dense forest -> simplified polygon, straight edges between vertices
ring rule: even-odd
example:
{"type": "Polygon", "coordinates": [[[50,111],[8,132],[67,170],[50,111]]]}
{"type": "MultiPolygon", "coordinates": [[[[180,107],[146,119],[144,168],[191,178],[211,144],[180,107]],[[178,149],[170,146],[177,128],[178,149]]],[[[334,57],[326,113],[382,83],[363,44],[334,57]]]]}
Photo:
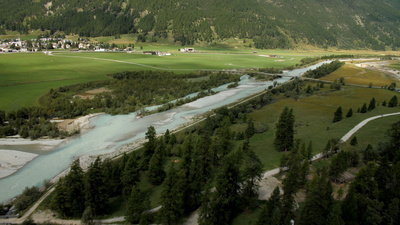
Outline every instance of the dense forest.
{"type": "MultiPolygon", "coordinates": [[[[204,96],[213,94],[212,88],[225,84],[238,82],[241,76],[225,73],[202,72],[186,74],[176,74],[172,72],[146,71],[130,71],[110,75],[113,79],[61,87],[56,89],[52,89],[45,95],[39,99],[39,106],[26,108],[24,107],[16,111],[5,112],[0,110],[0,137],[14,135],[18,134],[22,137],[35,139],[43,136],[58,137],[65,137],[68,133],[58,130],[56,124],[49,122],[53,118],[72,118],[88,114],[92,112],[104,112],[112,114],[125,114],[139,110],[147,106],[162,105],[157,111],[167,110],[204,96]],[[80,97],[79,93],[97,88],[104,88],[108,90],[98,94],[91,98],[86,99],[80,97]],[[187,95],[198,92],[197,96],[185,98],[187,95]],[[170,101],[177,99],[172,104],[170,101]]],[[[150,112],[141,111],[142,115],[150,112]]]]}
{"type": "Polygon", "coordinates": [[[169,37],[183,45],[193,44],[198,41],[210,42],[232,37],[253,39],[256,48],[291,48],[299,44],[309,44],[321,47],[335,46],[341,48],[365,48],[377,50],[396,49],[400,47],[400,17],[398,12],[400,8],[400,3],[395,0],[357,0],[349,2],[344,0],[324,1],[309,0],[303,1],[284,0],[264,1],[249,0],[241,1],[233,1],[221,0],[214,1],[163,0],[134,1],[130,0],[110,0],[106,1],[94,0],[87,1],[69,0],[52,1],[48,0],[2,0],[0,4],[0,31],[9,30],[16,30],[23,33],[36,29],[49,30],[51,34],[57,31],[78,34],[82,36],[108,36],[131,33],[138,33],[141,39],[155,41],[169,37]]]}

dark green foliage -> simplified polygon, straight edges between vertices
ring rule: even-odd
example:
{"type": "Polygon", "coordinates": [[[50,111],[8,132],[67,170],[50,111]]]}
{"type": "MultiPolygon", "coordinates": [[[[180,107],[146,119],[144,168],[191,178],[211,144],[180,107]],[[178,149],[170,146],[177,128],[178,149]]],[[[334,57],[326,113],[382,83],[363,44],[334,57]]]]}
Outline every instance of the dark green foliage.
{"type": "Polygon", "coordinates": [[[333,123],[337,122],[342,120],[343,116],[342,113],[343,115],[342,111],[342,107],[340,106],[335,112],[334,114],[333,123]]]}
{"type": "Polygon", "coordinates": [[[337,60],[328,64],[324,64],[319,67],[316,69],[307,71],[304,75],[305,77],[314,78],[319,78],[327,75],[333,72],[338,69],[343,65],[344,65],[344,62],[341,62],[337,60]]]}
{"type": "Polygon", "coordinates": [[[15,209],[18,211],[22,211],[26,209],[39,199],[42,193],[40,191],[38,187],[33,186],[30,188],[26,187],[23,192],[22,195],[17,198],[14,203],[15,209]]]}
{"type": "Polygon", "coordinates": [[[326,225],[345,225],[345,223],[342,218],[341,204],[339,203],[335,203],[332,210],[331,211],[327,219],[326,225]]]}
{"type": "Polygon", "coordinates": [[[149,164],[148,175],[147,173],[150,182],[154,185],[158,185],[162,183],[163,182],[166,175],[164,168],[165,147],[163,143],[156,147],[155,152],[151,158],[149,164]]]}
{"type": "Polygon", "coordinates": [[[176,169],[172,166],[170,169],[163,185],[164,186],[163,190],[161,194],[161,201],[162,207],[160,211],[160,219],[163,224],[170,225],[176,224],[180,221],[185,209],[183,208],[184,204],[183,193],[179,181],[178,183],[179,178],[176,169]]]}
{"type": "Polygon", "coordinates": [[[385,99],[382,104],[382,106],[386,106],[387,104],[385,99]]]}
{"type": "Polygon", "coordinates": [[[350,165],[350,155],[349,153],[344,151],[340,151],[337,155],[332,158],[331,163],[329,167],[329,175],[332,180],[336,182],[338,181],[338,180],[341,176],[346,170],[350,165]]]}
{"type": "Polygon", "coordinates": [[[363,157],[363,161],[366,165],[369,161],[376,161],[378,160],[378,156],[379,156],[377,151],[373,149],[372,145],[368,144],[365,150],[363,151],[362,152],[363,157]]]}
{"type": "Polygon", "coordinates": [[[94,163],[91,164],[85,176],[85,189],[86,207],[90,206],[93,211],[93,215],[97,216],[102,215],[106,213],[108,198],[106,186],[104,179],[103,181],[103,176],[101,168],[102,168],[102,164],[99,158],[97,158],[94,163]]]}
{"type": "Polygon", "coordinates": [[[282,201],[279,187],[276,187],[271,195],[271,196],[264,205],[263,204],[262,210],[256,223],[256,225],[278,225],[282,223],[281,211],[282,209],[282,201]]]}
{"type": "Polygon", "coordinates": [[[249,138],[253,136],[255,132],[254,122],[251,120],[249,120],[247,126],[247,128],[245,132],[246,138],[249,138]]]}
{"type": "Polygon", "coordinates": [[[319,174],[315,174],[312,180],[307,187],[307,197],[301,212],[301,219],[299,224],[316,224],[314,225],[324,224],[327,222],[327,218],[330,213],[331,208],[333,203],[332,191],[333,191],[330,181],[326,173],[323,172],[319,174]]]}
{"type": "Polygon", "coordinates": [[[294,136],[294,119],[293,110],[288,108],[289,107],[285,107],[281,114],[278,122],[276,125],[275,137],[274,144],[277,151],[289,151],[293,148],[294,136]]]}
{"type": "Polygon", "coordinates": [[[353,113],[353,112],[352,108],[350,108],[347,113],[346,116],[346,118],[352,117],[353,113]]]}
{"type": "Polygon", "coordinates": [[[360,111],[360,113],[366,113],[367,112],[367,108],[366,103],[364,103],[360,111]]]}
{"type": "Polygon", "coordinates": [[[375,98],[372,98],[370,102],[368,107],[368,111],[372,111],[374,108],[375,110],[376,104],[375,98]]]}
{"type": "Polygon", "coordinates": [[[128,201],[127,209],[125,218],[129,223],[134,224],[138,223],[141,219],[142,215],[147,213],[146,211],[150,209],[150,205],[149,196],[145,193],[140,190],[137,186],[132,187],[132,192],[128,201]]]}
{"type": "Polygon", "coordinates": [[[351,139],[350,144],[350,145],[355,146],[358,144],[358,141],[356,136],[355,136],[351,139]]]}
{"type": "Polygon", "coordinates": [[[79,160],[76,160],[72,163],[70,172],[63,179],[59,181],[56,187],[54,196],[52,200],[52,207],[61,214],[65,217],[81,217],[83,212],[85,208],[85,194],[84,177],[83,172],[79,164],[79,160]]]}
{"type": "Polygon", "coordinates": [[[261,175],[263,171],[263,166],[260,160],[254,152],[248,145],[244,144],[245,145],[242,149],[243,153],[243,163],[244,167],[241,173],[241,178],[242,182],[241,191],[242,203],[245,208],[251,208],[256,202],[258,195],[259,182],[261,178],[261,175]]]}
{"type": "Polygon", "coordinates": [[[89,206],[87,207],[86,208],[84,212],[83,212],[81,220],[83,224],[87,225],[91,225],[95,223],[93,223],[94,215],[92,208],[89,206]]]}
{"type": "Polygon", "coordinates": [[[396,107],[398,104],[398,99],[396,95],[394,95],[391,99],[388,104],[388,107],[396,107]]]}
{"type": "Polygon", "coordinates": [[[239,163],[239,159],[237,155],[233,154],[224,158],[221,167],[221,169],[216,179],[216,189],[213,193],[209,193],[208,199],[204,201],[200,209],[199,220],[199,225],[219,224],[224,225],[224,224],[228,225],[232,219],[234,215],[238,212],[239,208],[238,209],[240,198],[240,188],[239,181],[240,183],[239,163]]]}
{"type": "Polygon", "coordinates": [[[137,156],[135,152],[134,152],[130,154],[129,158],[125,164],[125,165],[120,178],[122,182],[122,188],[124,196],[128,197],[131,193],[132,191],[132,187],[138,183],[140,178],[139,169],[139,161],[137,156]]]}

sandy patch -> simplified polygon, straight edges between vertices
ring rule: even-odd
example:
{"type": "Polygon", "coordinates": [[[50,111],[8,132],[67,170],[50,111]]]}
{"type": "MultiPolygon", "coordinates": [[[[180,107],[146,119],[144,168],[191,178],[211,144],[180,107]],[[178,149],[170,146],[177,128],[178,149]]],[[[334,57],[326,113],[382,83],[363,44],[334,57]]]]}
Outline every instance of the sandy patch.
{"type": "Polygon", "coordinates": [[[36,157],[39,156],[36,154],[23,152],[19,151],[9,150],[0,150],[0,178],[3,178],[12,174],[19,170],[21,168],[36,157]]]}
{"type": "Polygon", "coordinates": [[[56,146],[66,140],[64,139],[43,139],[33,140],[21,138],[1,138],[0,141],[0,146],[17,146],[32,145],[36,145],[40,147],[40,149],[45,150],[51,150],[56,146]]]}
{"type": "Polygon", "coordinates": [[[281,187],[282,185],[280,181],[276,178],[272,176],[271,177],[267,177],[262,179],[259,184],[260,186],[258,194],[258,199],[262,200],[266,200],[269,199],[272,193],[276,187],[281,187]]]}
{"type": "Polygon", "coordinates": [[[381,72],[389,75],[397,79],[400,79],[400,71],[398,70],[386,67],[388,64],[389,66],[389,62],[385,61],[380,61],[376,62],[376,61],[374,62],[365,62],[354,64],[354,65],[358,67],[372,70],[381,72]]]}
{"type": "Polygon", "coordinates": [[[89,120],[94,117],[100,115],[105,114],[103,113],[93,113],[95,114],[91,114],[74,119],[66,119],[62,120],[54,119],[50,121],[58,124],[56,125],[60,128],[59,129],[65,130],[70,133],[75,131],[78,130],[82,131],[87,130],[92,128],[92,127],[89,120]]]}
{"type": "Polygon", "coordinates": [[[95,95],[105,92],[111,92],[111,90],[107,89],[103,87],[104,88],[99,88],[91,90],[81,93],[80,93],[74,96],[81,98],[82,99],[92,99],[96,96],[95,95]]]}

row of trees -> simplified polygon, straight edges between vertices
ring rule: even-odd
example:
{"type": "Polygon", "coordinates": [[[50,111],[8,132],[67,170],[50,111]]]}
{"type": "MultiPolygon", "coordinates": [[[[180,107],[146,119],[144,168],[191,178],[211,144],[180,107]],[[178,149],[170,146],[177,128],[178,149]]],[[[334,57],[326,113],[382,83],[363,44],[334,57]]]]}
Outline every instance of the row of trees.
{"type": "Polygon", "coordinates": [[[316,69],[307,71],[304,75],[305,77],[314,78],[316,79],[327,75],[333,72],[338,69],[345,64],[344,62],[340,62],[339,59],[328,64],[324,64],[317,68],[316,69]]]}

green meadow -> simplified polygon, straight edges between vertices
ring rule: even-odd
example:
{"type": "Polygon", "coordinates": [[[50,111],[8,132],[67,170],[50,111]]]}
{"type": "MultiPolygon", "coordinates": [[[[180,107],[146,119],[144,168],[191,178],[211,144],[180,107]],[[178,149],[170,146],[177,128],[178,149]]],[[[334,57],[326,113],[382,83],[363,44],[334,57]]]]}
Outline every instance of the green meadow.
{"type": "MultiPolygon", "coordinates": [[[[254,135],[250,140],[250,144],[259,157],[263,161],[265,170],[276,168],[279,166],[280,158],[283,153],[276,151],[273,144],[275,133],[275,125],[284,107],[288,107],[294,110],[295,122],[295,138],[303,140],[308,145],[309,141],[312,141],[314,154],[320,153],[325,147],[329,139],[334,138],[340,138],[353,128],[357,124],[365,119],[370,117],[387,113],[399,112],[399,107],[389,108],[381,105],[385,99],[387,103],[395,94],[400,99],[399,93],[382,89],[375,89],[344,86],[341,91],[329,92],[329,88],[325,88],[326,92],[307,97],[300,98],[297,101],[291,98],[284,98],[250,114],[251,119],[267,124],[269,129],[263,133],[254,135]],[[373,110],[364,114],[357,113],[357,109],[362,107],[365,102],[368,107],[369,101],[374,97],[378,106],[373,110]],[[335,123],[332,123],[334,113],[340,105],[343,110],[343,120],[335,123]],[[353,111],[353,116],[349,118],[344,118],[351,107],[353,111]]],[[[385,132],[392,123],[400,120],[400,115],[375,120],[355,134],[358,138],[360,148],[365,148],[370,143],[374,145],[386,139],[385,132]]]]}
{"type": "Polygon", "coordinates": [[[253,54],[218,54],[196,53],[174,53],[170,56],[163,56],[145,55],[137,53],[130,54],[125,52],[97,53],[93,52],[53,52],[53,55],[47,55],[43,53],[30,53],[0,54],[0,109],[8,111],[17,109],[23,107],[36,105],[38,99],[52,88],[98,80],[110,79],[105,75],[119,72],[133,70],[167,70],[182,73],[205,69],[219,70],[226,69],[239,69],[257,67],[285,67],[294,65],[300,62],[301,56],[285,57],[278,60],[253,54]]]}

